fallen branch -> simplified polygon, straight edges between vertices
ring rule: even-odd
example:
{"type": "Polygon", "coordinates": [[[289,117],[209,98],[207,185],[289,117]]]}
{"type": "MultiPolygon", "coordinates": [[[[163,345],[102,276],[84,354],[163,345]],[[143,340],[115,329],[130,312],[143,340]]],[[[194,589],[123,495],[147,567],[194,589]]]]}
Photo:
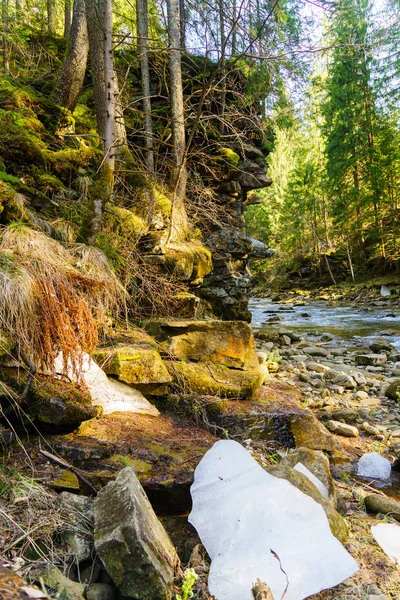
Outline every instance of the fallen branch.
{"type": "Polygon", "coordinates": [[[77,477],[83,483],[92,491],[93,495],[97,496],[97,490],[93,486],[82,474],[80,470],[66,462],[66,461],[44,450],[39,449],[40,454],[41,454],[56,464],[74,473],[77,477]]]}

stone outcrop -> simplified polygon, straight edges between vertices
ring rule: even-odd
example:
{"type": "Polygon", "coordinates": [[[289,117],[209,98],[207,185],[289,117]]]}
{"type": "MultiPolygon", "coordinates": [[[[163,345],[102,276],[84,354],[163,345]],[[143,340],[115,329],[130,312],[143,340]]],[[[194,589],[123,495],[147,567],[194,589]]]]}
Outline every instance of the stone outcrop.
{"type": "Polygon", "coordinates": [[[119,381],[129,384],[147,394],[160,393],[162,386],[172,381],[172,380],[158,351],[155,347],[149,344],[135,344],[125,345],[119,344],[116,346],[110,346],[98,348],[94,355],[94,359],[101,367],[106,374],[116,376],[119,381]]]}
{"type": "Polygon", "coordinates": [[[155,337],[161,343],[161,347],[167,355],[176,359],[195,361],[205,361],[231,368],[246,370],[257,368],[259,363],[252,330],[246,322],[200,321],[182,321],[166,320],[149,322],[146,327],[155,337]]]}
{"type": "Polygon", "coordinates": [[[273,181],[266,176],[267,166],[264,153],[257,147],[244,143],[235,145],[231,148],[221,148],[220,153],[225,159],[220,181],[209,182],[217,196],[217,202],[221,207],[218,225],[212,224],[210,233],[205,237],[205,244],[211,251],[213,259],[213,270],[205,277],[203,285],[197,290],[197,295],[211,303],[214,314],[226,320],[251,320],[251,315],[247,307],[250,282],[251,277],[248,268],[249,259],[253,256],[260,256],[260,251],[263,258],[271,255],[271,251],[252,238],[248,238],[245,232],[245,223],[243,214],[249,204],[258,203],[258,199],[248,193],[253,190],[268,187],[273,181]]]}
{"type": "Polygon", "coordinates": [[[120,472],[116,479],[101,490],[95,501],[94,507],[95,529],[95,548],[104,566],[123,596],[131,598],[142,598],[157,600],[161,598],[168,600],[172,599],[174,575],[178,560],[176,552],[166,532],[154,512],[133,470],[128,467],[120,472]]]}

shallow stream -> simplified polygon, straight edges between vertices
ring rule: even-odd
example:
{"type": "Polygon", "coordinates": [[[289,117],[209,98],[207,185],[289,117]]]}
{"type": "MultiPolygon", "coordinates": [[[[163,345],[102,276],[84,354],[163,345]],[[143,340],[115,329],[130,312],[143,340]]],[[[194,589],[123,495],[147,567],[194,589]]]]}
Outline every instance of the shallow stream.
{"type": "Polygon", "coordinates": [[[329,333],[340,346],[352,341],[358,344],[363,343],[368,344],[372,338],[384,335],[392,344],[400,350],[400,310],[396,308],[362,307],[336,305],[325,302],[316,302],[302,305],[296,304],[281,304],[272,302],[269,298],[251,300],[249,307],[253,316],[252,325],[257,329],[266,325],[274,328],[285,327],[311,340],[329,333]]]}

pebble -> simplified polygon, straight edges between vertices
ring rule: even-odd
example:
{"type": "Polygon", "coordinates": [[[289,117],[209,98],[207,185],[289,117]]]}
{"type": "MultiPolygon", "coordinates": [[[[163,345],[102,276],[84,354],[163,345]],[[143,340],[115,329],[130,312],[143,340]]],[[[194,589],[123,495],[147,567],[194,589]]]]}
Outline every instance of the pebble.
{"type": "Polygon", "coordinates": [[[362,425],[362,429],[367,433],[375,436],[380,434],[379,428],[375,427],[367,422],[364,422],[362,425]]]}
{"type": "Polygon", "coordinates": [[[327,423],[328,430],[329,428],[333,433],[347,437],[359,437],[359,432],[357,427],[333,420],[329,420],[327,423]]]}

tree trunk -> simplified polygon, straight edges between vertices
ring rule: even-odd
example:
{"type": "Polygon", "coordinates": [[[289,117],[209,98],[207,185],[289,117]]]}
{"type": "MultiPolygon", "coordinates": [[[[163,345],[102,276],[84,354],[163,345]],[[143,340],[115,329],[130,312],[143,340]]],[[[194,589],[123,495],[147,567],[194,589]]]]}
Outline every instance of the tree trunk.
{"type": "Polygon", "coordinates": [[[221,84],[222,90],[220,96],[220,113],[219,130],[221,135],[223,135],[225,130],[224,121],[225,116],[226,96],[226,71],[225,67],[226,57],[226,42],[225,25],[224,4],[223,0],[218,0],[219,16],[220,38],[220,42],[221,46],[220,51],[220,63],[222,76],[221,79],[221,84]]]}
{"type": "MultiPolygon", "coordinates": [[[[93,84],[94,99],[95,103],[97,125],[99,134],[104,142],[107,116],[107,91],[105,77],[105,34],[104,25],[105,3],[108,0],[86,0],[86,11],[88,27],[89,41],[89,50],[93,84]]],[[[116,102],[115,112],[116,116],[115,127],[115,147],[118,154],[126,148],[126,133],[123,116],[123,110],[118,98],[118,83],[116,75],[114,73],[114,86],[116,102]]]]}
{"type": "Polygon", "coordinates": [[[87,21],[86,22],[85,0],[74,0],[74,10],[68,54],[62,69],[53,98],[56,103],[67,108],[72,112],[76,106],[83,83],[86,70],[89,47],[87,21]]]}
{"type": "Polygon", "coordinates": [[[7,0],[2,0],[2,36],[3,58],[3,73],[6,77],[10,73],[9,68],[9,64],[8,41],[8,4],[7,0]]]}
{"type": "Polygon", "coordinates": [[[186,33],[185,4],[185,0],[179,0],[179,4],[180,26],[180,45],[183,50],[186,48],[186,33]]]}
{"type": "Polygon", "coordinates": [[[232,56],[235,56],[237,51],[237,24],[235,23],[237,18],[237,0],[233,0],[232,8],[233,16],[232,40],[232,48],[231,52],[232,56]]]}
{"type": "Polygon", "coordinates": [[[72,5],[71,0],[65,0],[64,13],[64,38],[69,40],[71,32],[72,12],[72,5]]]}
{"type": "Polygon", "coordinates": [[[103,14],[99,13],[98,18],[102,17],[102,29],[104,33],[104,37],[102,46],[104,51],[103,58],[104,71],[103,78],[106,92],[104,97],[105,101],[105,105],[102,114],[104,113],[104,155],[101,167],[98,181],[92,194],[91,205],[91,217],[88,227],[86,241],[88,245],[94,245],[101,228],[101,223],[105,205],[112,196],[114,183],[115,152],[116,112],[116,93],[115,84],[116,80],[115,75],[112,40],[112,0],[104,0],[103,9],[103,14]]]}
{"type": "Polygon", "coordinates": [[[47,10],[48,26],[48,30],[51,34],[56,32],[56,12],[55,1],[53,0],[47,0],[47,10]]]}
{"type": "Polygon", "coordinates": [[[148,4],[147,0],[136,0],[137,23],[138,41],[138,48],[140,61],[142,90],[143,100],[142,99],[145,125],[144,137],[145,145],[145,159],[148,170],[152,173],[154,172],[153,132],[153,127],[151,114],[150,83],[150,79],[148,55],[148,4]]]}
{"type": "Polygon", "coordinates": [[[187,179],[187,172],[185,150],[185,136],[184,105],[182,81],[180,39],[180,25],[178,0],[167,0],[169,47],[170,106],[171,114],[172,144],[172,153],[173,163],[171,183],[172,183],[173,195],[168,242],[179,234],[179,230],[186,226],[186,215],[184,209],[184,202],[187,179]]]}

